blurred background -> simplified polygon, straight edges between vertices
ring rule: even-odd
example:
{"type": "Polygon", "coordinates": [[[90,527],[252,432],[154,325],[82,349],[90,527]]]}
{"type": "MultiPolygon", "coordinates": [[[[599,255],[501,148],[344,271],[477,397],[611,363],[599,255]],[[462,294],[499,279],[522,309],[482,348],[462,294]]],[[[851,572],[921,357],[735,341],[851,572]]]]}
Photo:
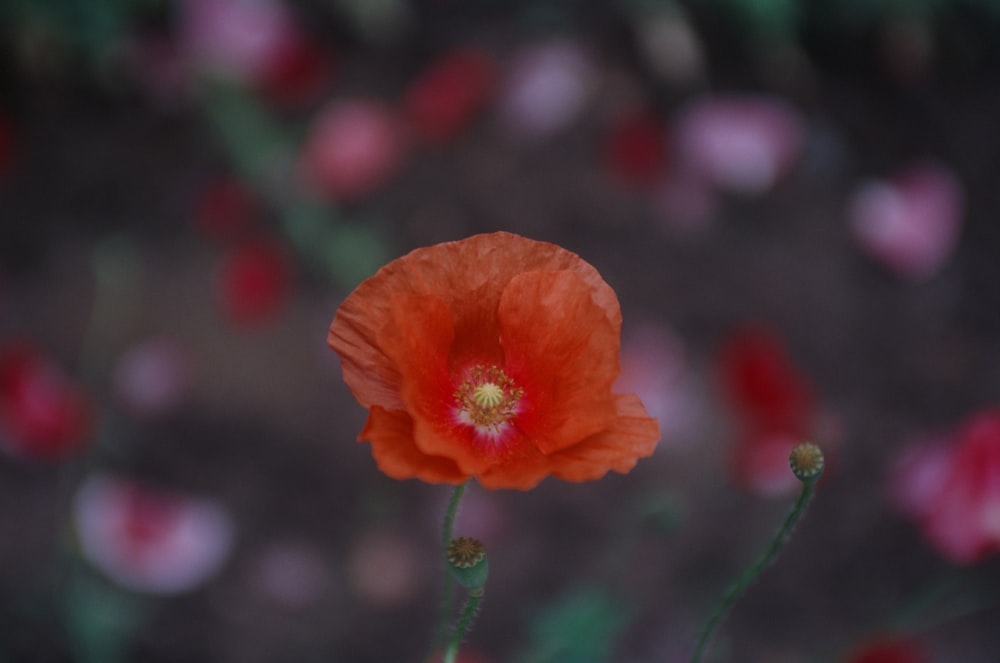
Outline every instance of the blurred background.
{"type": "Polygon", "coordinates": [[[814,506],[782,555],[722,623],[711,661],[997,662],[1000,649],[1000,425],[975,428],[1000,400],[1000,130],[1000,6],[990,0],[841,1],[669,0],[3,0],[0,23],[0,661],[370,662],[427,660],[438,609],[440,522],[451,489],[383,477],[357,436],[366,415],[343,384],[325,332],[342,297],[385,262],[419,246],[502,229],[558,243],[595,265],[620,296],[624,317],[621,391],[638,392],[664,431],[657,452],[629,474],[582,485],[548,480],[531,492],[468,490],[455,530],[486,542],[493,570],[480,618],[459,658],[465,663],[592,663],[688,660],[702,623],[731,580],[764,549],[798,491],[786,455],[797,439],[822,445],[828,464],[814,506]]]}

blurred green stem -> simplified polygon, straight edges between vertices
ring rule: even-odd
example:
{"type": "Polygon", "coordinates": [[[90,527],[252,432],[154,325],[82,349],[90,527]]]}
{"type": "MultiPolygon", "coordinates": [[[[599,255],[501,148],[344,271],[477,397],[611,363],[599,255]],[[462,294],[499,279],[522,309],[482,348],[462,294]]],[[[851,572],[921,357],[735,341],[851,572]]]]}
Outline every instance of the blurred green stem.
{"type": "Polygon", "coordinates": [[[483,588],[478,588],[470,591],[469,596],[464,607],[460,618],[456,626],[451,639],[443,657],[443,663],[454,663],[457,655],[460,644],[473,620],[477,612],[484,593],[483,588]]]}
{"type": "Polygon", "coordinates": [[[731,585],[706,623],[704,627],[691,660],[694,663],[698,663],[701,659],[708,642],[715,628],[735,602],[755,579],[771,564],[787,541],[796,524],[804,516],[815,490],[815,481],[803,481],[802,490],[796,502],[786,517],[782,526],[776,534],[766,552],[731,585]]]}

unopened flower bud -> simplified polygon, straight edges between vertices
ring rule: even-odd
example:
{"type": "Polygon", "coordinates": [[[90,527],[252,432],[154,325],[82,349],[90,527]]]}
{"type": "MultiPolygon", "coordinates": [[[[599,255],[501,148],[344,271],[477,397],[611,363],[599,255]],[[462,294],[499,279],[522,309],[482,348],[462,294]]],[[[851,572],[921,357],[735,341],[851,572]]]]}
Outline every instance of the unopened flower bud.
{"type": "Polygon", "coordinates": [[[789,458],[789,464],[792,471],[799,480],[805,483],[812,483],[818,480],[824,471],[825,463],[823,453],[817,445],[806,442],[798,445],[792,449],[789,458]]]}
{"type": "Polygon", "coordinates": [[[479,590],[485,585],[488,575],[488,561],[484,544],[475,538],[467,537],[460,537],[452,540],[448,546],[446,556],[451,574],[457,582],[467,589],[472,590],[479,590]]]}

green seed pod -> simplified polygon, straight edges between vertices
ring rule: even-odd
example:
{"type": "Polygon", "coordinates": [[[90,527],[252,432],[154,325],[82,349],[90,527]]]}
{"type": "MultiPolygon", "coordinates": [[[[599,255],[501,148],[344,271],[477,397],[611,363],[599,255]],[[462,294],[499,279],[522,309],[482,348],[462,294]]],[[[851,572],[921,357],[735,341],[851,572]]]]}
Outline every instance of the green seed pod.
{"type": "Polygon", "coordinates": [[[820,478],[824,470],[825,464],[823,453],[817,445],[806,442],[795,446],[788,457],[791,470],[799,480],[805,483],[814,483],[820,478]]]}
{"type": "Polygon", "coordinates": [[[460,584],[471,591],[481,589],[485,584],[489,573],[488,561],[484,544],[478,540],[470,537],[460,537],[452,540],[448,546],[446,556],[452,577],[460,584]]]}

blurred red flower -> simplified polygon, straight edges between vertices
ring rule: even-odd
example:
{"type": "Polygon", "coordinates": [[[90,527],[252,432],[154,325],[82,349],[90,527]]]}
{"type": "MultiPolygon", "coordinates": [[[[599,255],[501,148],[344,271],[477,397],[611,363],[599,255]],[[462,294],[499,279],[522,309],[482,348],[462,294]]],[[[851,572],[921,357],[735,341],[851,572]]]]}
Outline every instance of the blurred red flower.
{"type": "Polygon", "coordinates": [[[395,478],[416,478],[435,483],[460,483],[473,476],[485,487],[529,489],[548,475],[570,481],[596,480],[610,470],[627,473],[640,458],[651,454],[659,437],[659,427],[636,396],[611,393],[618,372],[621,316],[616,295],[589,263],[560,247],[507,233],[494,233],[419,249],[390,263],[356,289],[341,305],[330,327],[329,344],[341,356],[344,380],[370,415],[359,439],[369,441],[380,470],[395,478]]]}
{"type": "Polygon", "coordinates": [[[780,339],[772,332],[762,327],[748,326],[734,330],[725,342],[720,355],[722,387],[725,397],[742,421],[752,428],[765,431],[804,434],[810,426],[815,407],[813,391],[808,381],[791,361],[780,339]]]}
{"type": "Polygon", "coordinates": [[[15,142],[14,128],[12,123],[2,111],[0,111],[0,181],[9,173],[12,168],[14,160],[15,142]]]}
{"type": "Polygon", "coordinates": [[[911,461],[899,467],[895,485],[899,487],[923,486],[923,490],[918,495],[911,489],[897,500],[911,516],[920,522],[925,536],[936,549],[953,562],[960,564],[970,564],[1000,550],[1000,409],[993,409],[971,416],[956,433],[949,447],[940,447],[911,457],[911,461]]]}
{"type": "Polygon", "coordinates": [[[237,324],[246,325],[259,324],[272,318],[287,300],[291,286],[291,265],[285,251],[276,244],[262,240],[257,240],[237,247],[225,256],[217,282],[217,294],[224,313],[229,320],[237,324]]]}
{"type": "Polygon", "coordinates": [[[915,642],[905,638],[899,637],[897,638],[885,638],[876,640],[863,645],[848,656],[845,663],[930,663],[930,658],[926,651],[915,642]]]}
{"type": "Polygon", "coordinates": [[[29,343],[10,342],[0,350],[0,431],[5,446],[13,453],[36,459],[51,460],[64,458],[80,450],[88,440],[92,427],[93,416],[89,400],[83,390],[69,379],[41,349],[29,343]]]}
{"type": "Polygon", "coordinates": [[[251,192],[239,181],[233,178],[223,177],[208,183],[201,191],[195,203],[194,216],[194,224],[200,234],[214,241],[229,241],[238,237],[249,229],[258,214],[257,204],[251,192]]]}
{"type": "Polygon", "coordinates": [[[303,34],[294,38],[287,40],[277,51],[272,59],[266,63],[257,85],[260,92],[268,100],[279,107],[294,108],[305,104],[318,98],[334,77],[335,65],[331,52],[303,34]]]}
{"type": "Polygon", "coordinates": [[[759,494],[776,495],[793,490],[799,484],[788,468],[788,455],[794,446],[812,436],[817,407],[811,384],[790,360],[782,343],[775,334],[765,328],[748,326],[735,330],[724,343],[719,356],[721,386],[724,399],[735,415],[740,428],[739,439],[734,455],[737,478],[749,489],[759,494]]]}
{"type": "Polygon", "coordinates": [[[449,53],[435,62],[412,82],[405,93],[404,104],[406,114],[417,135],[431,143],[445,143],[457,137],[489,102],[495,88],[496,66],[492,59],[483,53],[473,50],[464,49],[449,53]]]}
{"type": "Polygon", "coordinates": [[[639,187],[653,185],[667,170],[667,135],[665,118],[651,111],[643,109],[630,112],[617,119],[610,129],[605,139],[604,150],[606,165],[614,176],[624,184],[639,187]]]}

